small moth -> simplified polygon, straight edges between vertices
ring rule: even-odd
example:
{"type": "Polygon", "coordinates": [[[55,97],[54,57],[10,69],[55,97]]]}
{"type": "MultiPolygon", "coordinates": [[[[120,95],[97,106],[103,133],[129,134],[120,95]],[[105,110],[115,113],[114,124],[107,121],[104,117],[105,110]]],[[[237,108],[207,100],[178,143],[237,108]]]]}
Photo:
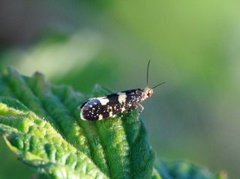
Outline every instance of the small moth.
{"type": "Polygon", "coordinates": [[[105,119],[109,117],[114,117],[118,114],[120,114],[127,110],[130,110],[138,108],[140,113],[142,112],[144,108],[141,104],[143,101],[152,96],[153,92],[153,89],[165,83],[165,82],[160,83],[156,85],[153,87],[149,87],[148,84],[148,78],[150,61],[149,59],[147,66],[147,84],[145,88],[143,89],[134,89],[123,91],[116,93],[101,97],[96,97],[88,99],[86,102],[81,105],[80,110],[80,117],[82,120],[95,121],[105,119]]]}

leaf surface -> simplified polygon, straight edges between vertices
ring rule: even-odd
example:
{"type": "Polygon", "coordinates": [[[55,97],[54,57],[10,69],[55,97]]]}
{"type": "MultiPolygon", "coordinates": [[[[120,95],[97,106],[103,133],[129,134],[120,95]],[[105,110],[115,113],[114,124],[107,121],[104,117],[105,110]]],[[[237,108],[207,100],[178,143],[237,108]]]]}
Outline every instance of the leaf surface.
{"type": "MultiPolygon", "coordinates": [[[[25,163],[34,168],[40,173],[52,178],[151,178],[154,158],[154,154],[151,147],[148,142],[145,128],[142,120],[137,120],[138,116],[136,111],[129,111],[118,117],[95,122],[84,121],[80,119],[79,112],[79,106],[87,100],[87,96],[75,91],[71,88],[63,85],[52,85],[45,80],[42,74],[36,73],[31,77],[22,76],[15,70],[10,68],[5,72],[0,75],[0,131],[9,148],[25,163]]],[[[95,86],[92,96],[100,96],[105,95],[109,92],[99,86],[95,86]]]]}

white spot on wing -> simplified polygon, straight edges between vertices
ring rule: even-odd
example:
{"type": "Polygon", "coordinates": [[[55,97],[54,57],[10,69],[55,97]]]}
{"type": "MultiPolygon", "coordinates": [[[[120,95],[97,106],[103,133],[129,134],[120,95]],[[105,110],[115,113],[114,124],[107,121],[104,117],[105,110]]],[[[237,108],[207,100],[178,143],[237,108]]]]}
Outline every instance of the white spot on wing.
{"type": "Polygon", "coordinates": [[[103,98],[96,98],[100,101],[101,105],[106,105],[109,101],[110,100],[105,97],[101,97],[103,98]]]}
{"type": "Polygon", "coordinates": [[[126,93],[123,93],[121,92],[116,94],[120,95],[118,97],[118,102],[121,103],[125,103],[127,97],[126,93]]]}
{"type": "Polygon", "coordinates": [[[100,113],[98,117],[99,120],[103,119],[103,117],[100,113]]]}
{"type": "Polygon", "coordinates": [[[82,120],[86,120],[83,115],[83,111],[81,109],[80,112],[80,117],[82,120]]]}
{"type": "Polygon", "coordinates": [[[109,112],[109,116],[112,117],[113,116],[112,112],[109,112]]]}

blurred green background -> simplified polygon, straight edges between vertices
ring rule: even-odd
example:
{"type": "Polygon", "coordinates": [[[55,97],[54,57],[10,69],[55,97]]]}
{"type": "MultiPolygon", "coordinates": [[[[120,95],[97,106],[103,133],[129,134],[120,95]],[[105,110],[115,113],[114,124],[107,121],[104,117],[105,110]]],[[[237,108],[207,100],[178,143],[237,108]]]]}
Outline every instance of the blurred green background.
{"type": "MultiPolygon", "coordinates": [[[[0,68],[4,69],[8,66],[12,66],[25,75],[31,75],[34,71],[39,71],[45,74],[46,78],[56,84],[67,84],[89,95],[94,84],[98,83],[115,91],[144,87],[146,82],[146,63],[151,58],[150,79],[150,84],[154,85],[162,81],[167,81],[167,84],[156,89],[153,97],[144,103],[145,109],[141,115],[148,130],[149,138],[158,158],[166,160],[186,159],[207,167],[212,171],[226,170],[231,178],[239,178],[240,154],[240,122],[239,118],[240,114],[240,60],[240,2],[236,0],[206,0],[198,1],[184,0],[180,1],[152,0],[125,1],[121,0],[89,1],[79,0],[37,1],[24,0],[14,1],[0,0],[0,68]]],[[[0,178],[30,178],[34,172],[19,161],[7,148],[1,138],[0,143],[0,178]]]]}

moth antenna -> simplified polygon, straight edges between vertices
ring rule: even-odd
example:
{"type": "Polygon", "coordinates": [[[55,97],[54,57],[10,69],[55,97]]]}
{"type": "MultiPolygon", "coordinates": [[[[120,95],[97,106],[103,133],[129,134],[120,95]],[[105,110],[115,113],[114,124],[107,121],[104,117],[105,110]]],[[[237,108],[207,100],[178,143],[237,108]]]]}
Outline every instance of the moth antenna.
{"type": "Polygon", "coordinates": [[[152,87],[152,89],[156,88],[166,83],[165,81],[163,82],[162,82],[152,87]]]}
{"type": "Polygon", "coordinates": [[[148,86],[149,76],[149,68],[151,60],[149,60],[147,65],[147,69],[146,80],[146,86],[148,86]]]}

